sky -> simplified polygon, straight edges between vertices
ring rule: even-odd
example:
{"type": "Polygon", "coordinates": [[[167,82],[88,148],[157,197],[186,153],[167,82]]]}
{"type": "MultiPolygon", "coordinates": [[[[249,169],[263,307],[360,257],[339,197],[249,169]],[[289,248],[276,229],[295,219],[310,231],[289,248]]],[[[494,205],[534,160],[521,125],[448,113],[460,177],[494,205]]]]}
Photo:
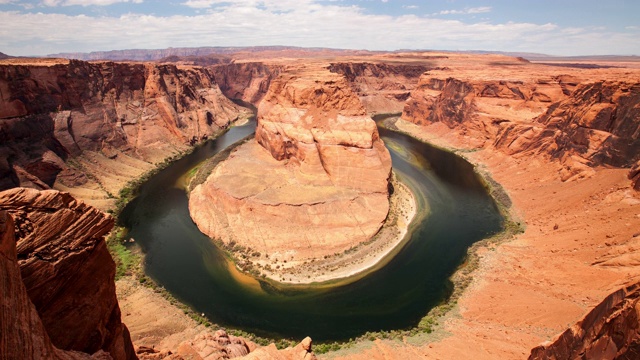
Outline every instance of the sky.
{"type": "Polygon", "coordinates": [[[290,46],[374,50],[476,50],[539,53],[566,56],[589,55],[640,55],[640,1],[636,0],[379,0],[172,0],[166,1],[136,0],[0,0],[0,52],[16,56],[37,56],[65,52],[83,52],[128,49],[159,49],[171,47],[283,45],[290,46]]]}

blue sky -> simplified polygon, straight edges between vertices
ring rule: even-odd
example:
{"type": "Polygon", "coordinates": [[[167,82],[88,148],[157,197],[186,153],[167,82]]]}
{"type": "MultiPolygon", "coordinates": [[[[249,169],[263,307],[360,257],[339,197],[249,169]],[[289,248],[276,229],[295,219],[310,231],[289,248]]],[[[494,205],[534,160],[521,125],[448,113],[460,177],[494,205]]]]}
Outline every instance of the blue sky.
{"type": "Polygon", "coordinates": [[[535,52],[556,55],[598,55],[605,54],[640,55],[640,0],[539,0],[535,1],[513,0],[445,0],[441,1],[393,0],[176,0],[164,1],[142,0],[0,0],[0,51],[12,55],[43,55],[62,52],[81,52],[138,48],[281,45],[379,50],[415,49],[535,52]]]}

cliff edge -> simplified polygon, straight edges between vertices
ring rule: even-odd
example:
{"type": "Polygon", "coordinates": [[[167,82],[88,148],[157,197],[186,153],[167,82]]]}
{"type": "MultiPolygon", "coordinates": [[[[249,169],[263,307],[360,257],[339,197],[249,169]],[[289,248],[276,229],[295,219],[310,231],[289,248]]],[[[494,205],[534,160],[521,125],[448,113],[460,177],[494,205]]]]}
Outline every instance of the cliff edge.
{"type": "Polygon", "coordinates": [[[2,345],[24,358],[37,354],[55,359],[59,352],[54,348],[90,354],[101,352],[108,353],[114,359],[136,359],[127,328],[121,321],[120,312],[115,291],[115,265],[108,251],[103,237],[111,228],[114,222],[111,217],[65,193],[52,190],[39,191],[34,189],[16,188],[0,193],[0,210],[4,215],[4,225],[2,237],[3,261],[7,267],[7,276],[2,279],[12,291],[2,292],[10,296],[3,296],[3,316],[15,317],[16,322],[1,322],[10,326],[2,331],[3,340],[2,345]],[[23,342],[23,337],[32,339],[21,345],[11,341],[23,342]],[[23,290],[29,298],[24,299],[23,290]],[[20,273],[14,271],[18,265],[20,273]]]}

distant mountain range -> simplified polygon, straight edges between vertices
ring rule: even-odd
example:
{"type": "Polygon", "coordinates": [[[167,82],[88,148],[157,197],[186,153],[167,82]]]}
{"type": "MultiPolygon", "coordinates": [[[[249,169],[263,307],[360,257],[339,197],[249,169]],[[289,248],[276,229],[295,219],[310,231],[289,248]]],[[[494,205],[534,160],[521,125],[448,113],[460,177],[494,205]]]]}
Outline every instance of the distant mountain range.
{"type": "Polygon", "coordinates": [[[307,48],[287,46],[258,46],[254,47],[206,47],[184,48],[150,49],[132,49],[124,50],[102,51],[86,53],[63,53],[46,55],[52,57],[83,60],[109,60],[120,61],[124,60],[143,61],[154,61],[167,58],[184,57],[198,57],[216,55],[226,55],[242,53],[246,54],[261,53],[266,53],[272,56],[282,56],[282,53],[286,52],[286,56],[295,56],[319,54],[326,55],[366,54],[375,52],[360,50],[350,50],[323,48],[307,48]]]}
{"type": "Polygon", "coordinates": [[[12,58],[12,57],[8,55],[1,52],[0,53],[0,60],[5,59],[12,58]]]}
{"type": "MultiPolygon", "coordinates": [[[[258,54],[269,57],[285,56],[289,57],[294,56],[307,57],[311,56],[364,55],[378,53],[383,53],[387,51],[377,51],[319,48],[309,48],[289,46],[258,46],[254,47],[184,47],[160,49],[135,49],[103,51],[84,53],[80,52],[51,54],[46,56],[51,57],[84,60],[143,61],[155,61],[165,59],[171,62],[181,58],[196,57],[201,61],[215,63],[223,62],[233,54],[240,54],[247,55],[258,54]],[[203,57],[213,57],[206,61],[203,57]]],[[[444,51],[449,52],[483,54],[500,54],[508,56],[524,58],[530,61],[640,61],[640,56],[630,55],[604,55],[582,56],[554,56],[545,54],[525,52],[511,52],[476,50],[466,51],[444,51]]],[[[404,50],[391,51],[387,53],[400,52],[431,51],[435,50],[402,49],[404,50]]],[[[8,57],[7,55],[0,53],[0,59],[8,57]]]]}

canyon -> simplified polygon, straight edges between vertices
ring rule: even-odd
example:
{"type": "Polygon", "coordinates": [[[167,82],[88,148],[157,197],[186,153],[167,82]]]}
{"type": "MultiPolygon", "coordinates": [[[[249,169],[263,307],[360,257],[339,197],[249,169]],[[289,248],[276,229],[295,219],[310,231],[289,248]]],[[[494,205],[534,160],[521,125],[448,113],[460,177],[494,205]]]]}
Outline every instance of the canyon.
{"type": "Polygon", "coordinates": [[[192,218],[204,234],[227,243],[234,243],[292,264],[321,259],[346,250],[369,240],[380,230],[389,211],[389,183],[391,172],[391,157],[379,137],[375,123],[367,115],[365,109],[344,78],[320,68],[308,66],[296,69],[290,68],[272,81],[258,108],[258,121],[255,139],[235,149],[228,158],[216,166],[206,180],[191,191],[189,205],[192,218]]]}
{"type": "MultiPolygon", "coordinates": [[[[268,202],[256,194],[287,179],[323,180],[312,185],[333,186],[329,197],[315,189],[297,195],[342,201],[339,195],[351,200],[359,196],[379,215],[367,226],[369,234],[376,232],[388,211],[387,186],[391,166],[370,114],[402,112],[400,119],[388,121],[396,129],[459,153],[505,188],[514,220],[526,226],[524,232],[507,241],[489,242],[475,250],[479,266],[454,310],[439,320],[446,335],[436,340],[376,340],[356,349],[338,350],[333,357],[363,359],[412,358],[521,358],[579,358],[587,353],[609,358],[635,355],[637,338],[636,285],[640,280],[637,250],[640,221],[640,68],[639,63],[598,61],[599,67],[546,65],[506,56],[426,52],[331,56],[296,60],[244,55],[231,63],[203,67],[180,64],[93,62],[35,59],[9,59],[0,61],[0,188],[25,187],[62,190],[103,210],[114,209],[117,196],[128,182],[249,115],[226,97],[241,99],[258,107],[257,139],[241,146],[213,173],[224,186],[209,184],[210,196],[200,201],[220,201],[222,209],[255,209],[265,217],[267,204],[283,203],[276,192],[268,202]],[[247,169],[267,164],[273,176],[252,175],[247,169]],[[313,128],[304,118],[323,115],[332,120],[313,128]],[[368,161],[361,163],[341,154],[346,152],[368,161]],[[244,175],[252,182],[237,180],[244,175]]],[[[109,229],[113,220],[64,193],[20,189],[2,193],[3,224],[2,267],[11,275],[2,286],[16,296],[2,300],[19,311],[2,311],[3,321],[13,315],[29,320],[30,327],[17,329],[35,340],[23,344],[54,358],[64,358],[63,349],[88,353],[109,352],[113,358],[131,358],[131,347],[118,310],[135,304],[130,296],[116,302],[113,275],[102,237],[109,229]],[[100,249],[86,266],[100,266],[103,308],[92,309],[103,320],[86,324],[74,317],[82,312],[62,314],[66,299],[82,290],[64,287],[45,270],[50,256],[87,251],[85,242],[100,249]],[[67,221],[65,207],[87,222],[66,227],[68,246],[41,235],[29,237],[35,230],[67,221]],[[67,330],[83,325],[96,329],[96,335],[82,344],[63,338],[67,330]],[[17,227],[17,251],[11,248],[13,221],[17,227]],[[70,323],[54,321],[71,315],[70,323]],[[79,232],[86,238],[73,242],[79,232]],[[59,304],[43,310],[45,304],[59,304]]],[[[58,260],[62,281],[78,271],[78,264],[58,260]]],[[[122,314],[123,323],[144,328],[133,315],[122,314]]],[[[294,353],[310,356],[310,345],[303,344],[294,353]]],[[[257,358],[285,356],[274,352],[270,355],[248,354],[257,358]]],[[[147,343],[160,358],[153,346],[162,342],[160,338],[147,343]]],[[[173,351],[188,335],[170,345],[173,351]]],[[[193,344],[191,353],[206,348],[193,344]]],[[[138,320],[151,324],[149,317],[139,316],[138,320]]],[[[290,226],[303,227],[310,223],[302,222],[290,226]]]]}

